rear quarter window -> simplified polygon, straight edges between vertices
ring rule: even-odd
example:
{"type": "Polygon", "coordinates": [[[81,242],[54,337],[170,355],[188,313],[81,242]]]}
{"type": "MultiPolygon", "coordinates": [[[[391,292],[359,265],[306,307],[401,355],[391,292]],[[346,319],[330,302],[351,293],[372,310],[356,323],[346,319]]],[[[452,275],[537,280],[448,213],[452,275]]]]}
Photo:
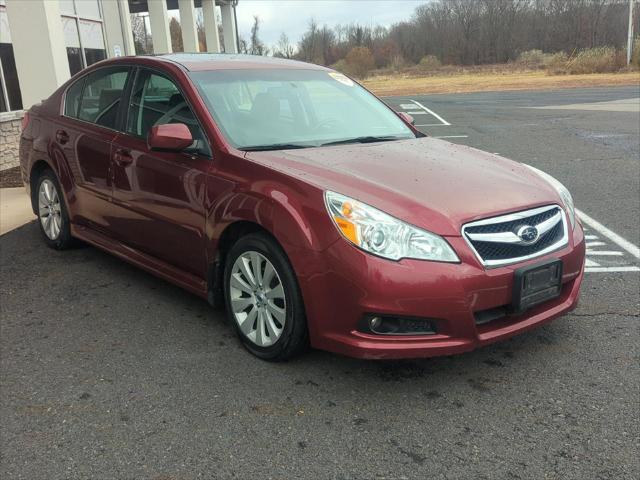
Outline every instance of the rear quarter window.
{"type": "Polygon", "coordinates": [[[65,98],[64,111],[64,115],[70,117],[77,118],[79,110],[83,86],[84,84],[84,77],[72,85],[67,91],[65,98]]]}

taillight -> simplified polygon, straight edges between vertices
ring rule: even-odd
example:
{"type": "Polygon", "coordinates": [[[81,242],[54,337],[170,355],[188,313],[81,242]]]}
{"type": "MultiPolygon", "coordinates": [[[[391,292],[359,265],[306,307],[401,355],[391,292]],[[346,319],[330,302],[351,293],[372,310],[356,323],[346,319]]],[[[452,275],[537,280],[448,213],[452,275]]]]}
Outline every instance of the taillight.
{"type": "Polygon", "coordinates": [[[29,113],[27,112],[25,112],[23,117],[22,120],[22,131],[23,131],[27,128],[29,121],[29,113]]]}

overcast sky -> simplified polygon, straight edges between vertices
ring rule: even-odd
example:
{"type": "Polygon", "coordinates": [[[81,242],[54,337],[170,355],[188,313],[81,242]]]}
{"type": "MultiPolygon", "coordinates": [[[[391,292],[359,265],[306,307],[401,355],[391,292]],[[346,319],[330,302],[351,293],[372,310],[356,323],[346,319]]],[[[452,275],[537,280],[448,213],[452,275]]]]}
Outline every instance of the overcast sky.
{"type": "Polygon", "coordinates": [[[261,40],[269,46],[275,45],[282,32],[286,33],[291,43],[295,45],[307,28],[309,19],[313,17],[320,26],[326,24],[330,26],[341,24],[358,23],[364,25],[378,25],[389,26],[400,21],[409,19],[418,5],[426,3],[427,0],[389,0],[385,1],[373,0],[240,0],[237,7],[237,16],[239,32],[245,40],[249,40],[254,15],[258,15],[261,23],[259,33],[261,40]]]}

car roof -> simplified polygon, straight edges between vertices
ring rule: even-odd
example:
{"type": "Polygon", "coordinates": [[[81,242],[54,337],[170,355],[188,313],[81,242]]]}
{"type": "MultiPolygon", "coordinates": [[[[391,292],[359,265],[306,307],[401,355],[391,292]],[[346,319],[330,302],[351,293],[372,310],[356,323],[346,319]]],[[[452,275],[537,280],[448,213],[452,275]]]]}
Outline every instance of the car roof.
{"type": "Polygon", "coordinates": [[[171,53],[173,54],[150,55],[144,55],[143,58],[148,58],[157,59],[161,61],[168,61],[179,64],[185,69],[189,71],[202,71],[217,70],[240,69],[273,69],[271,68],[283,69],[329,70],[326,67],[298,61],[280,58],[255,55],[239,54],[199,53],[171,53]]]}

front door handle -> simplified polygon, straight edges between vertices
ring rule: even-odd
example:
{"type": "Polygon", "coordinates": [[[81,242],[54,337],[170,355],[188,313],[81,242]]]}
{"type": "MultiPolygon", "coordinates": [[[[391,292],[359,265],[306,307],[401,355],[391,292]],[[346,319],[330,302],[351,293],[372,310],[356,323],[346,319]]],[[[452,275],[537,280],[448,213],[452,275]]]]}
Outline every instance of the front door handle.
{"type": "Polygon", "coordinates": [[[114,161],[119,165],[123,167],[129,165],[133,162],[133,158],[129,150],[124,149],[120,148],[115,151],[114,157],[114,161]]]}
{"type": "Polygon", "coordinates": [[[62,130],[57,130],[56,135],[56,140],[62,145],[66,144],[69,140],[69,136],[66,131],[62,130]]]}

